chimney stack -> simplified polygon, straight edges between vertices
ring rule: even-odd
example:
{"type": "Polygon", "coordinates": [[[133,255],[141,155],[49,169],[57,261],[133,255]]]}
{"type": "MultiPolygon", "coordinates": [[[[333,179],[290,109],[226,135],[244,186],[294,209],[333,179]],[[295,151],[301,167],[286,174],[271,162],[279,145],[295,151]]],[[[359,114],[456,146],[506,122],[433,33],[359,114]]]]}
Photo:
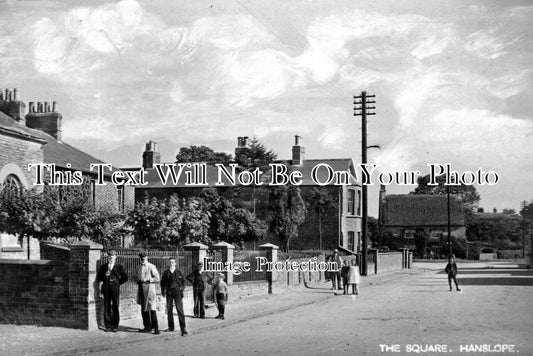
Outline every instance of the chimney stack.
{"type": "Polygon", "coordinates": [[[10,89],[5,89],[5,93],[3,96],[0,91],[0,112],[1,112],[9,116],[13,119],[24,124],[24,118],[25,110],[26,106],[24,102],[19,101],[18,94],[18,89],[16,88],[12,91],[8,90],[10,89]]]}
{"type": "Polygon", "coordinates": [[[145,146],[145,150],[143,153],[143,168],[148,169],[153,169],[154,165],[155,164],[159,164],[161,155],[157,151],[157,143],[153,141],[148,141],[145,146]]]}
{"type": "Polygon", "coordinates": [[[301,146],[301,140],[302,140],[301,136],[295,135],[295,144],[292,148],[292,165],[296,165],[299,166],[303,164],[305,153],[305,148],[301,146]]]}
{"type": "Polygon", "coordinates": [[[59,113],[50,111],[50,107],[48,102],[29,102],[29,111],[26,117],[26,126],[35,129],[42,131],[52,136],[61,142],[62,136],[62,115],[59,113]]]}
{"type": "Polygon", "coordinates": [[[250,140],[248,136],[243,136],[245,137],[238,137],[237,142],[237,146],[235,149],[235,158],[239,157],[242,153],[243,152],[250,149],[250,140]]]}

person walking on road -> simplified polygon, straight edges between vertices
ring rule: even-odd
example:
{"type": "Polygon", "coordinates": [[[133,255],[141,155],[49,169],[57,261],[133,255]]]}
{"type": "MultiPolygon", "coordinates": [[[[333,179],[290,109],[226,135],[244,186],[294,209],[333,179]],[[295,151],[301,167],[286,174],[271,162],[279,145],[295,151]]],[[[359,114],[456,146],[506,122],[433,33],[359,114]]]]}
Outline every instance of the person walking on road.
{"type": "Polygon", "coordinates": [[[159,273],[155,265],[149,263],[146,253],[142,252],[139,255],[141,262],[136,271],[136,280],[138,284],[137,303],[141,306],[141,310],[144,328],[138,332],[151,333],[153,328],[155,334],[160,334],[156,311],[156,291],[155,284],[160,281],[159,273]]]}
{"type": "Polygon", "coordinates": [[[104,300],[104,319],[105,331],[117,332],[118,327],[120,320],[119,312],[120,290],[120,286],[128,280],[128,277],[122,265],[116,263],[117,255],[116,250],[111,250],[108,251],[109,261],[101,266],[98,272],[97,277],[100,287],[100,293],[104,300]]]}
{"type": "Polygon", "coordinates": [[[455,263],[455,259],[454,255],[449,255],[448,259],[448,263],[445,268],[445,272],[446,272],[448,276],[449,290],[452,291],[452,279],[455,284],[456,288],[457,291],[461,291],[461,290],[457,282],[456,277],[458,269],[457,268],[457,264],[455,263]]]}
{"type": "Polygon", "coordinates": [[[161,280],[161,293],[166,299],[166,303],[168,323],[168,329],[165,331],[174,332],[173,303],[176,307],[182,337],[187,335],[185,317],[183,307],[183,290],[184,292],[186,282],[180,270],[176,268],[176,258],[172,257],[169,260],[169,268],[164,271],[161,280]]]}

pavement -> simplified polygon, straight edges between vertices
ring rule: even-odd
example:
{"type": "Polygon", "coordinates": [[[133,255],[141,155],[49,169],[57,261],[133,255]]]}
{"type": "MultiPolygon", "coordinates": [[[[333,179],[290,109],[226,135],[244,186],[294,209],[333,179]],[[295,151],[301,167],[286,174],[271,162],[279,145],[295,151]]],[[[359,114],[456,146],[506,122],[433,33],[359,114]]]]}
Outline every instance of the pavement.
{"type": "MultiPolygon", "coordinates": [[[[183,338],[179,331],[171,333],[163,332],[159,335],[137,333],[138,329],[142,326],[142,321],[140,317],[121,321],[121,325],[117,333],[106,332],[102,330],[94,331],[87,331],[56,327],[43,327],[28,325],[0,325],[0,355],[82,355],[92,353],[110,353],[115,350],[157,340],[164,341],[183,338]]],[[[188,338],[222,328],[225,328],[267,315],[272,315],[304,306],[322,302],[334,297],[330,282],[316,282],[306,287],[294,287],[278,294],[267,295],[250,297],[236,301],[230,301],[226,308],[226,320],[213,319],[217,314],[216,308],[212,306],[206,310],[206,319],[199,319],[186,315],[187,328],[189,332],[188,338]]],[[[428,263],[422,264],[415,268],[369,276],[362,278],[361,288],[385,284],[420,273],[442,268],[442,264],[428,263]]],[[[165,330],[167,326],[166,318],[159,317],[160,330],[165,330]]],[[[177,325],[177,315],[174,321],[177,325]]]]}

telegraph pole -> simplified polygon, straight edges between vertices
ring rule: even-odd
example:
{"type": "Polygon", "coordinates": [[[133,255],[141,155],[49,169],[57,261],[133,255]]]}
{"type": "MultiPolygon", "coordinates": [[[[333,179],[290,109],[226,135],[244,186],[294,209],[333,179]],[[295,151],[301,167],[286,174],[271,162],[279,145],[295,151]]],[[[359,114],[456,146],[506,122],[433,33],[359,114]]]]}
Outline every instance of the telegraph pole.
{"type": "MultiPolygon", "coordinates": [[[[362,120],[362,164],[367,164],[367,127],[366,129],[367,121],[367,116],[374,115],[375,106],[369,106],[369,104],[375,104],[375,95],[369,95],[363,90],[359,96],[354,96],[354,116],[361,116],[362,120]]],[[[362,183],[362,220],[361,224],[362,236],[362,275],[367,276],[368,272],[368,254],[367,247],[368,243],[367,228],[368,212],[367,199],[367,186],[362,183]]]]}

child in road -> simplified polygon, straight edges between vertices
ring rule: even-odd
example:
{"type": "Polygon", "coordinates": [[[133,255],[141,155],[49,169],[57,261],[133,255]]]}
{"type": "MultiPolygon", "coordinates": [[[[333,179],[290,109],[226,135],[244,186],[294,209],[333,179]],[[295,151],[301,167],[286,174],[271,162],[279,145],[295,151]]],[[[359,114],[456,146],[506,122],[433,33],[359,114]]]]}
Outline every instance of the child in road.
{"type": "Polygon", "coordinates": [[[217,276],[217,280],[214,286],[214,293],[215,299],[219,313],[219,315],[215,318],[219,319],[224,320],[225,306],[228,299],[228,294],[227,285],[224,281],[224,274],[220,273],[217,276]]]}
{"type": "Polygon", "coordinates": [[[343,286],[343,293],[344,295],[348,294],[348,279],[349,265],[349,261],[345,259],[344,264],[341,269],[341,275],[343,286]]]}
{"type": "Polygon", "coordinates": [[[348,284],[352,286],[352,294],[358,295],[359,290],[358,289],[358,284],[360,284],[360,278],[359,267],[356,259],[352,259],[350,267],[349,265],[348,276],[348,284]]]}
{"type": "Polygon", "coordinates": [[[455,258],[454,255],[449,255],[448,259],[448,263],[445,268],[445,272],[446,272],[448,276],[449,290],[452,291],[452,278],[454,282],[456,287],[457,292],[458,291],[462,291],[461,290],[458,285],[456,278],[457,272],[457,266],[455,262],[455,258]]]}

